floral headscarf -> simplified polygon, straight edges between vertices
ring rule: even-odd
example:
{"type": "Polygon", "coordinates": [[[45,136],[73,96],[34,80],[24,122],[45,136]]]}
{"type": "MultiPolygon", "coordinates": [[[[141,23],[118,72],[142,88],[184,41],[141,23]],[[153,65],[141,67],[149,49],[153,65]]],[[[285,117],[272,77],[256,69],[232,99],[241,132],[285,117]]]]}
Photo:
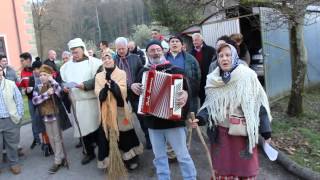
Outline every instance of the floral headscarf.
{"type": "Polygon", "coordinates": [[[220,69],[220,75],[225,84],[228,83],[231,78],[231,73],[239,64],[239,57],[237,51],[234,46],[233,46],[229,44],[227,44],[228,46],[231,50],[231,59],[232,67],[230,71],[223,71],[220,66],[219,61],[219,59],[217,62],[220,69]]]}

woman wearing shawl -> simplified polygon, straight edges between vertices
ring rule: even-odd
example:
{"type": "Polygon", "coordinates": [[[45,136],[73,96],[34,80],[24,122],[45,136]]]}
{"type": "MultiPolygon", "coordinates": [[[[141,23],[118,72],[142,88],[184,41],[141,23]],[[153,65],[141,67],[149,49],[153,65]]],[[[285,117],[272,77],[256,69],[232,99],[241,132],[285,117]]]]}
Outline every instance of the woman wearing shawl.
{"type": "Polygon", "coordinates": [[[117,67],[110,53],[105,53],[102,58],[103,62],[103,71],[97,74],[95,78],[95,94],[98,96],[100,104],[100,109],[101,125],[103,130],[102,134],[104,134],[108,143],[104,154],[99,154],[98,159],[104,162],[100,165],[108,169],[108,179],[115,179],[127,174],[126,173],[125,165],[130,170],[137,168],[138,164],[138,155],[143,153],[143,147],[138,138],[134,130],[130,115],[131,113],[126,102],[127,92],[126,73],[117,67]]]}
{"type": "Polygon", "coordinates": [[[263,136],[267,143],[271,141],[271,129],[270,124],[271,118],[268,100],[265,92],[258,80],[254,71],[247,67],[239,63],[239,58],[236,49],[229,44],[224,43],[218,47],[218,68],[208,75],[205,89],[206,91],[206,99],[203,105],[200,109],[196,119],[191,122],[193,127],[197,126],[197,121],[201,125],[208,123],[208,133],[211,143],[211,155],[215,172],[216,179],[256,179],[259,168],[257,148],[259,133],[263,136]],[[242,133],[233,131],[235,126],[237,130],[242,130],[242,133]]]}

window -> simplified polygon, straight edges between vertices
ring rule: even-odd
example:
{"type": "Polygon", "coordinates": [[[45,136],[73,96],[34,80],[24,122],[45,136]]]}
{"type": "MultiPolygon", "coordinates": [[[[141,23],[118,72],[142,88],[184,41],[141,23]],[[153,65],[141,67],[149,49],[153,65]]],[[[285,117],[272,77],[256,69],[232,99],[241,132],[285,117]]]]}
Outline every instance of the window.
{"type": "Polygon", "coordinates": [[[6,49],[4,37],[0,37],[0,54],[3,55],[8,55],[6,53],[6,49]]]}

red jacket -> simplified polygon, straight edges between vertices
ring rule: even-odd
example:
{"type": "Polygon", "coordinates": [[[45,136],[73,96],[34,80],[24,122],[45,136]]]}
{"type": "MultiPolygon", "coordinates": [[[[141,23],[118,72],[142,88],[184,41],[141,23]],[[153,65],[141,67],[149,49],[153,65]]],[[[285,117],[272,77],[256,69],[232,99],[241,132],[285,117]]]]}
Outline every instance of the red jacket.
{"type": "Polygon", "coordinates": [[[33,74],[32,68],[28,67],[26,68],[24,68],[21,72],[21,81],[19,82],[17,82],[17,86],[21,88],[27,88],[29,85],[29,80],[30,78],[33,74]]]}

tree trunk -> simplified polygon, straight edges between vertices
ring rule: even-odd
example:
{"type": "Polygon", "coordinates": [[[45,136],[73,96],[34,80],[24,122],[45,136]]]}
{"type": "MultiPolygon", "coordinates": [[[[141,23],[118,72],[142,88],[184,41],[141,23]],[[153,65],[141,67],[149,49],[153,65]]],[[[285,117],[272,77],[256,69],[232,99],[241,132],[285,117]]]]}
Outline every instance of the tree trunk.
{"type": "Polygon", "coordinates": [[[304,29],[303,31],[304,25],[304,15],[301,16],[296,18],[296,23],[292,23],[290,26],[290,43],[291,55],[292,77],[292,82],[291,93],[287,111],[288,115],[292,116],[296,116],[302,113],[303,113],[303,97],[302,97],[304,89],[304,83],[306,74],[307,62],[307,54],[306,49],[304,43],[304,34],[303,36],[304,29]]]}

